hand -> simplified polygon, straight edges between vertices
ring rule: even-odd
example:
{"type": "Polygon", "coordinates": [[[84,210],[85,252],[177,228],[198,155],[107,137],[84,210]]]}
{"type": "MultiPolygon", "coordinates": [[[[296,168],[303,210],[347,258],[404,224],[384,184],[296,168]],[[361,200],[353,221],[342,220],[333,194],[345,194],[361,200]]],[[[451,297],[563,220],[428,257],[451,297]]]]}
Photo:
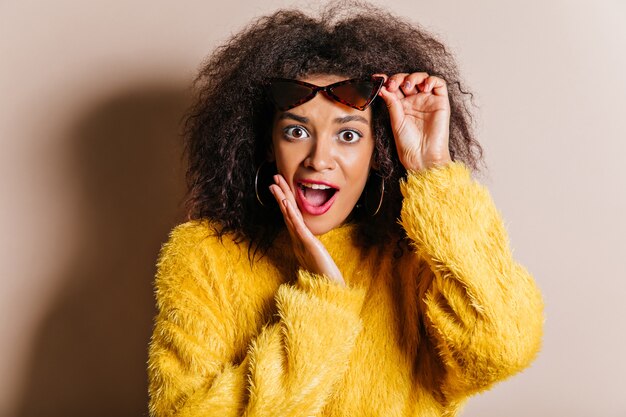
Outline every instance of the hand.
{"type": "Polygon", "coordinates": [[[279,174],[274,176],[274,181],[277,183],[270,186],[270,190],[276,199],[278,203],[282,213],[293,244],[296,257],[302,267],[311,272],[321,275],[325,275],[335,282],[345,286],[345,282],[341,273],[330,255],[324,246],[307,227],[299,210],[294,196],[283,176],[279,174]]]}
{"type": "Polygon", "coordinates": [[[449,148],[450,105],[445,81],[439,77],[431,76],[424,72],[409,73],[399,73],[389,77],[384,74],[375,74],[385,78],[386,84],[381,88],[380,95],[386,103],[389,111],[391,125],[400,161],[406,169],[423,170],[435,165],[444,165],[452,161],[449,148]]]}

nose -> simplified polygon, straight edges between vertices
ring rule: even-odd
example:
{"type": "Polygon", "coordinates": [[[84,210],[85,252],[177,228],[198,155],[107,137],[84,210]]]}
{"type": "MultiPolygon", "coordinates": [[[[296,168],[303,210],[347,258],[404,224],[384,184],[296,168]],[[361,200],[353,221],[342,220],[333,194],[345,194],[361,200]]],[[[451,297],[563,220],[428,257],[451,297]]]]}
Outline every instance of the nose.
{"type": "Polygon", "coordinates": [[[319,138],[315,140],[311,148],[307,157],[304,161],[304,166],[312,169],[316,171],[323,171],[335,169],[336,163],[334,156],[334,152],[331,138],[323,138],[319,138]]]}

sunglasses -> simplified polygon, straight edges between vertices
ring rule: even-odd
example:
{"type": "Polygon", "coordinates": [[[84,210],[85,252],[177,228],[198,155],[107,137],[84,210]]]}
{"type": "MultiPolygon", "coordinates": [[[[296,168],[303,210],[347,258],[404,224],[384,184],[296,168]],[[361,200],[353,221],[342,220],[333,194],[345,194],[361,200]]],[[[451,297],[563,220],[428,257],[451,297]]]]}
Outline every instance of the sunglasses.
{"type": "Polygon", "coordinates": [[[384,82],[384,77],[373,76],[370,78],[359,78],[346,80],[338,82],[325,86],[319,86],[302,81],[282,78],[271,78],[266,89],[271,100],[279,111],[285,111],[300,105],[314,98],[319,91],[321,91],[331,98],[343,104],[362,111],[368,107],[378,94],[384,82]]]}

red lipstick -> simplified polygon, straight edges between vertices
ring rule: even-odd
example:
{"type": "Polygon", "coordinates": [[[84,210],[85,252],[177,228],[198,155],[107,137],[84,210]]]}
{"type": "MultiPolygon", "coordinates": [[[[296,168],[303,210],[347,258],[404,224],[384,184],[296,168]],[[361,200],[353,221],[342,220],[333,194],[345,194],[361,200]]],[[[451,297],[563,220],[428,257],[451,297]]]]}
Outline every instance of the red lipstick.
{"type": "Polygon", "coordinates": [[[324,181],[309,179],[301,179],[296,181],[297,186],[296,189],[296,201],[301,210],[312,215],[321,215],[325,213],[330,209],[336,198],[339,191],[339,187],[331,183],[324,181]],[[334,192],[330,199],[320,206],[315,206],[309,203],[305,197],[302,188],[300,184],[318,184],[333,188],[334,192]]]}

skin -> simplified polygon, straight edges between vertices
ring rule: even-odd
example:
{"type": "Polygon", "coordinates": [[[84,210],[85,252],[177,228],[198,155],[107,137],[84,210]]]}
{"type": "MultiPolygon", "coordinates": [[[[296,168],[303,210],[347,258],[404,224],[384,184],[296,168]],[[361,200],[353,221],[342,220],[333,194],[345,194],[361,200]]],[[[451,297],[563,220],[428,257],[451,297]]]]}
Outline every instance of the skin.
{"type": "MultiPolygon", "coordinates": [[[[373,163],[374,140],[371,125],[371,108],[361,111],[346,106],[318,93],[315,98],[286,112],[277,112],[273,124],[271,156],[276,162],[278,173],[274,178],[275,183],[269,187],[280,207],[300,265],[311,272],[326,276],[341,285],[346,284],[334,261],[316,235],[325,233],[342,224],[350,214],[363,190],[373,163]],[[309,178],[328,181],[340,187],[336,200],[326,213],[316,216],[303,212],[294,195],[298,178],[309,178]],[[361,116],[366,121],[344,120],[341,124],[335,120],[347,116],[361,116]],[[296,117],[284,116],[290,112],[296,117]],[[303,124],[302,116],[308,120],[303,124]]],[[[391,125],[400,161],[408,171],[420,171],[450,163],[449,140],[450,110],[447,88],[444,79],[419,73],[378,74],[386,79],[379,95],[388,107],[391,125]]],[[[326,74],[316,74],[301,80],[318,85],[326,85],[345,79],[341,76],[326,74]]]]}

